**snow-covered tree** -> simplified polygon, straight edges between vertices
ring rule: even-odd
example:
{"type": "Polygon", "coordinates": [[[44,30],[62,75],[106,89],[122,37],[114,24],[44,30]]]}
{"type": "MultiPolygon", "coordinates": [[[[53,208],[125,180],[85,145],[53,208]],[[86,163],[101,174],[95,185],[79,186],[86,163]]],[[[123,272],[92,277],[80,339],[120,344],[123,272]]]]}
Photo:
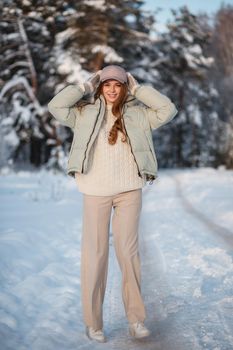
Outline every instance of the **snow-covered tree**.
{"type": "Polygon", "coordinates": [[[224,128],[219,117],[219,113],[221,113],[221,103],[218,92],[208,77],[208,73],[214,63],[214,58],[205,54],[209,44],[212,32],[204,30],[201,16],[193,15],[185,5],[177,11],[173,9],[173,20],[168,23],[168,32],[161,34],[161,39],[157,44],[160,50],[160,55],[157,60],[161,78],[161,85],[167,86],[168,93],[176,102],[179,113],[171,126],[165,126],[160,132],[160,137],[156,145],[160,152],[160,160],[162,165],[191,166],[208,166],[217,165],[217,155],[219,151],[219,143],[224,136],[223,130],[224,128]],[[162,148],[165,141],[166,143],[166,148],[162,148]]]}
{"type": "Polygon", "coordinates": [[[68,72],[69,68],[73,72],[69,75],[68,80],[80,76],[80,70],[83,69],[89,72],[93,72],[102,68],[106,64],[123,64],[126,69],[131,69],[135,67],[144,65],[146,67],[145,57],[147,56],[147,51],[151,41],[149,34],[153,23],[153,17],[144,13],[141,8],[143,1],[105,0],[99,0],[95,1],[89,0],[80,0],[75,6],[75,11],[69,20],[69,28],[65,31],[57,36],[57,48],[59,53],[63,52],[61,60],[61,55],[57,55],[59,69],[63,72],[68,72]]]}
{"type": "MultiPolygon", "coordinates": [[[[32,5],[31,1],[25,0],[20,1],[3,1],[0,22],[1,33],[0,40],[2,50],[0,54],[1,63],[0,80],[1,93],[0,94],[0,137],[2,145],[0,156],[0,165],[11,164],[21,161],[25,163],[31,163],[35,165],[40,165],[47,157],[47,151],[50,147],[46,146],[49,138],[45,131],[46,127],[49,127],[50,119],[46,118],[48,95],[54,92],[54,84],[58,83],[60,78],[57,73],[54,63],[54,58],[51,53],[56,32],[65,28],[67,22],[66,15],[62,16],[60,15],[66,11],[66,5],[60,1],[56,2],[56,7],[52,2],[44,0],[36,3],[32,5]]],[[[61,141],[55,137],[57,144],[61,141]]]]}

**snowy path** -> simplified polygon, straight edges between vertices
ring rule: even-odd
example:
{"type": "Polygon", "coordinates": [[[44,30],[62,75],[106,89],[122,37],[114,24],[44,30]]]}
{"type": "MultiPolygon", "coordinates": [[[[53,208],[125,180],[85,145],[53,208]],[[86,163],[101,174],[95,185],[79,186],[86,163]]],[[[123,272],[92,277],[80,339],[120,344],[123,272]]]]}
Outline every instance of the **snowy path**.
{"type": "Polygon", "coordinates": [[[127,333],[127,324],[122,303],[120,273],[110,233],[110,255],[108,280],[104,306],[104,318],[105,330],[108,340],[107,344],[97,344],[89,341],[83,333],[84,329],[81,316],[79,269],[80,254],[82,197],[78,192],[72,180],[66,177],[43,172],[36,174],[22,173],[0,177],[1,215],[0,234],[0,345],[0,350],[46,350],[107,349],[196,350],[200,349],[219,350],[233,350],[233,267],[232,260],[233,252],[231,231],[233,226],[233,172],[219,171],[207,168],[194,171],[160,171],[160,177],[154,185],[146,188],[143,194],[143,209],[140,224],[140,252],[142,268],[142,290],[147,312],[146,324],[153,332],[149,338],[140,341],[132,340],[127,333]]]}
{"type": "MultiPolygon", "coordinates": [[[[181,181],[178,176],[174,176],[174,179],[176,183],[177,194],[180,198],[184,207],[185,211],[186,210],[195,216],[202,222],[210,229],[212,233],[214,233],[219,237],[220,237],[233,247],[233,228],[232,226],[230,230],[217,224],[213,221],[213,218],[208,218],[205,214],[204,215],[200,209],[196,209],[192,204],[190,200],[185,196],[182,190],[182,186],[181,181]]],[[[233,213],[230,214],[233,215],[233,213]]]]}

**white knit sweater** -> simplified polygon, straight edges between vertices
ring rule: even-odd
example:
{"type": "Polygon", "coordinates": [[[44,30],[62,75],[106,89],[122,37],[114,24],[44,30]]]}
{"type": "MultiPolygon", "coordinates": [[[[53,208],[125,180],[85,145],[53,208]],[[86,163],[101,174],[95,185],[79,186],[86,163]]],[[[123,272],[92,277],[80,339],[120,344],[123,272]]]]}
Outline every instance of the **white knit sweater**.
{"type": "Polygon", "coordinates": [[[89,157],[90,161],[88,165],[88,173],[83,174],[76,172],[75,177],[78,188],[80,192],[91,195],[107,196],[135,189],[142,188],[146,183],[145,177],[142,178],[138,176],[137,166],[130,148],[129,144],[121,141],[122,133],[118,130],[118,137],[116,142],[113,146],[108,143],[108,138],[109,132],[116,118],[112,113],[112,105],[107,105],[105,116],[98,135],[93,145],[92,156],[89,157]]]}

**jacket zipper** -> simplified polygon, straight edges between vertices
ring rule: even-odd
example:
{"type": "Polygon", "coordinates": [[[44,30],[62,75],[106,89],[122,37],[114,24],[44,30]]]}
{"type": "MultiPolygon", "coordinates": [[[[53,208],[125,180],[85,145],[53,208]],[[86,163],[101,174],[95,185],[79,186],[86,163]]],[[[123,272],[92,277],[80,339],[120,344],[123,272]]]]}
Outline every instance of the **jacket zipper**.
{"type": "Polygon", "coordinates": [[[137,166],[138,172],[138,176],[142,178],[142,176],[139,170],[139,167],[134,154],[132,148],[131,142],[126,129],[125,124],[123,116],[122,119],[124,126],[125,131],[128,138],[131,151],[132,154],[134,158],[135,162],[137,166]]]}
{"type": "Polygon", "coordinates": [[[82,169],[81,173],[83,173],[84,167],[84,162],[86,158],[86,154],[88,147],[89,144],[92,136],[94,132],[97,122],[98,118],[100,114],[102,102],[100,99],[100,105],[99,109],[95,122],[94,126],[88,141],[85,152],[84,157],[82,164],[82,169]]]}

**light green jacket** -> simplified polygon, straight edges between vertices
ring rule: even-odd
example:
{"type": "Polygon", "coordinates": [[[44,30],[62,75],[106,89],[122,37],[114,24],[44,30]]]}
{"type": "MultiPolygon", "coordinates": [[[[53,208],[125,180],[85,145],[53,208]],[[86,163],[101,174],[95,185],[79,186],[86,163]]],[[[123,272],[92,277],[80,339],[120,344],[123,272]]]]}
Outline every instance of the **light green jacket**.
{"type": "MultiPolygon", "coordinates": [[[[135,89],[134,96],[129,95],[123,109],[123,119],[132,153],[136,162],[139,176],[146,174],[147,181],[153,181],[157,176],[157,161],[152,138],[152,131],[172,120],[178,111],[169,98],[150,86],[141,85],[135,89]]],[[[92,146],[99,132],[104,115],[106,106],[104,97],[101,95],[94,103],[84,106],[80,112],[74,104],[83,98],[84,93],[80,83],[75,85],[69,85],[55,95],[48,105],[49,112],[62,124],[71,128],[74,134],[68,158],[67,174],[74,177],[75,172],[87,173],[88,169],[88,161],[93,155],[94,150],[92,146]]]]}

